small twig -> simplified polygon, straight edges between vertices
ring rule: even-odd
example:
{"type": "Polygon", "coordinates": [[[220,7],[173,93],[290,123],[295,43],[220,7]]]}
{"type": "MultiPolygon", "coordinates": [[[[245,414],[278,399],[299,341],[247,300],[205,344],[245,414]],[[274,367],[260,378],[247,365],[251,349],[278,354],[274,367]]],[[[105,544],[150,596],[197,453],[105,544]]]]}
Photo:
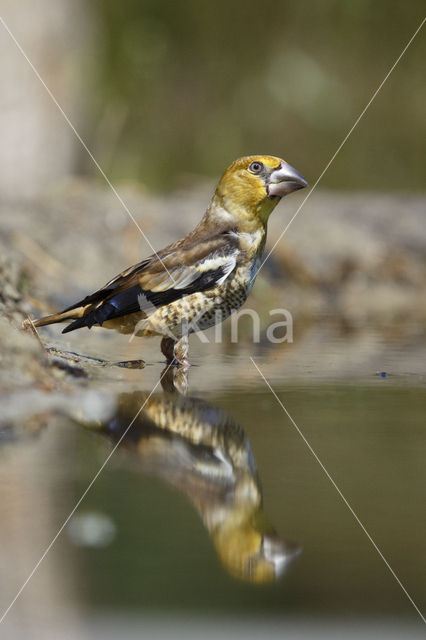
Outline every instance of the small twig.
{"type": "Polygon", "coordinates": [[[27,319],[22,322],[22,328],[25,330],[30,329],[42,348],[45,353],[48,354],[48,350],[42,341],[36,327],[35,327],[34,323],[28,314],[26,314],[26,318],[27,319]]]}
{"type": "Polygon", "coordinates": [[[59,350],[54,347],[49,347],[45,349],[49,355],[56,358],[60,358],[75,363],[85,363],[97,366],[106,367],[118,366],[119,367],[140,369],[145,367],[145,361],[141,360],[119,361],[120,362],[106,360],[101,358],[97,358],[92,356],[82,355],[75,352],[59,350]]]}

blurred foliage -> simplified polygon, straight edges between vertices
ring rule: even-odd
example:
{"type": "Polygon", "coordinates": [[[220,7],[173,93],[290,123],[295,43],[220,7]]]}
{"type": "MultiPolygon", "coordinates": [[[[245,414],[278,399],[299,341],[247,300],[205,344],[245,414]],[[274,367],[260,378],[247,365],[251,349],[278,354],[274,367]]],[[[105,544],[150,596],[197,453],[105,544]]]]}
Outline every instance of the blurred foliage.
{"type": "MultiPolygon", "coordinates": [[[[151,0],[94,0],[94,55],[87,75],[92,103],[88,130],[95,156],[114,179],[136,179],[151,187],[168,190],[197,175],[217,176],[236,156],[253,153],[267,153],[282,156],[307,176],[311,183],[316,179],[420,23],[425,10],[422,1],[353,0],[291,1],[217,0],[212,4],[186,0],[163,2],[151,0]]],[[[321,183],[329,188],[418,189],[424,187],[424,152],[421,141],[426,135],[424,70],[425,38],[421,32],[321,183]]]]}

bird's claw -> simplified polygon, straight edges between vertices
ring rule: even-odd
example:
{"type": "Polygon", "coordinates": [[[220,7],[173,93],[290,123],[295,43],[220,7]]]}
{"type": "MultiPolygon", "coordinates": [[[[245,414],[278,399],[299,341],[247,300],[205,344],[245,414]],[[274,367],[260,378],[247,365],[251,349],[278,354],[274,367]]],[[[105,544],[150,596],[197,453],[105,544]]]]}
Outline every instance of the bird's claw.
{"type": "Polygon", "coordinates": [[[191,364],[188,360],[184,359],[180,360],[178,360],[177,363],[178,366],[181,370],[186,371],[190,368],[191,364]]]}
{"type": "Polygon", "coordinates": [[[178,368],[185,371],[189,369],[191,365],[191,364],[188,360],[184,358],[180,359],[175,356],[174,356],[172,360],[168,362],[169,366],[177,367],[178,368]]]}

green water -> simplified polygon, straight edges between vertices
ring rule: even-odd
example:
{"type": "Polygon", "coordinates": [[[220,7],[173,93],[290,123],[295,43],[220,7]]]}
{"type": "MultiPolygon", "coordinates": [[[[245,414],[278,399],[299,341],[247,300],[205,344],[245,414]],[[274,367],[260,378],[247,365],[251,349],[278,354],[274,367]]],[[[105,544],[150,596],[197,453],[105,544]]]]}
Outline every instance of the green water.
{"type": "MultiPolygon", "coordinates": [[[[337,614],[412,615],[411,605],[364,533],[272,395],[261,388],[248,396],[240,391],[212,397],[208,400],[233,415],[243,427],[251,443],[263,489],[265,511],[279,534],[303,545],[302,552],[279,582],[259,587],[231,578],[219,563],[208,536],[190,502],[169,486],[145,474],[128,452],[118,452],[114,462],[87,498],[85,509],[105,510],[116,523],[120,534],[108,549],[84,552],[85,574],[89,584],[88,597],[93,606],[175,609],[268,612],[315,614],[337,614]]],[[[321,386],[278,390],[278,395],[377,544],[407,588],[421,600],[424,596],[424,571],[426,514],[424,508],[425,466],[424,415],[424,389],[386,387],[386,381],[382,388],[321,386]]],[[[78,450],[87,460],[88,450],[95,454],[101,443],[93,435],[81,431],[78,436],[78,450]]],[[[80,467],[78,489],[82,491],[97,467],[86,463],[80,467]]]]}
{"type": "Polygon", "coordinates": [[[4,447],[3,460],[18,476],[24,460],[28,470],[21,476],[19,492],[33,494],[17,508],[10,482],[1,486],[1,521],[15,518],[26,532],[21,541],[30,548],[9,586],[11,596],[78,500],[142,405],[143,409],[79,506],[74,518],[102,517],[114,530],[107,540],[92,541],[80,533],[75,538],[68,524],[34,577],[27,598],[48,573],[54,584],[66,572],[67,604],[88,618],[122,620],[123,630],[135,617],[202,616],[221,622],[228,616],[274,621],[274,630],[308,621],[320,628],[324,621],[340,621],[343,626],[373,620],[384,628],[402,625],[404,637],[416,637],[423,627],[419,615],[320,464],[320,460],[418,607],[425,611],[426,512],[425,507],[425,384],[421,368],[414,372],[409,355],[422,350],[420,338],[389,341],[374,334],[368,339],[358,337],[314,342],[309,366],[292,367],[280,358],[285,348],[272,356],[268,347],[258,347],[254,358],[299,429],[300,434],[248,358],[214,353],[201,360],[205,345],[194,346],[195,365],[190,371],[186,398],[159,385],[147,401],[154,380],[158,380],[164,365],[155,363],[141,371],[96,372],[92,381],[109,393],[120,392],[118,409],[106,422],[88,425],[59,416],[48,417],[40,433],[4,447]],[[261,543],[269,535],[280,553],[288,553],[292,560],[256,584],[253,567],[265,551],[261,543]],[[364,358],[347,357],[347,367],[338,373],[338,361],[362,342],[364,358]],[[31,527],[40,528],[31,547],[31,527]],[[316,366],[329,356],[327,369],[316,366]],[[385,377],[376,376],[376,368],[387,372],[385,377]]]}

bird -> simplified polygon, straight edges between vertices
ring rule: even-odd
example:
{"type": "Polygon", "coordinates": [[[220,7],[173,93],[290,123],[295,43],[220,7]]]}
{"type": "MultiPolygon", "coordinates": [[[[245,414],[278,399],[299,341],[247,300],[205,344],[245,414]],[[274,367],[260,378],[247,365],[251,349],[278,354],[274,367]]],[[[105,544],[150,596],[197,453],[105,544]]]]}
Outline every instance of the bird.
{"type": "MultiPolygon", "coordinates": [[[[95,425],[98,433],[113,441],[124,452],[139,460],[139,464],[144,473],[161,479],[186,496],[197,510],[206,528],[221,563],[231,576],[252,583],[269,583],[281,577],[301,551],[300,544],[279,536],[264,510],[261,484],[254,455],[248,438],[242,427],[225,411],[202,399],[180,395],[175,386],[175,373],[183,373],[181,367],[166,367],[160,379],[164,392],[156,393],[138,391],[121,393],[115,399],[115,408],[109,417],[95,425]],[[127,429],[133,417],[132,429],[127,429]]],[[[93,431],[94,425],[92,419],[85,424],[93,431]]]]}
{"type": "Polygon", "coordinates": [[[188,367],[188,337],[192,332],[206,329],[222,321],[244,304],[251,290],[261,262],[266,240],[268,218],[282,197],[307,186],[307,181],[299,172],[281,158],[267,155],[252,155],[238,158],[225,171],[219,181],[205,213],[198,225],[184,237],[123,271],[101,288],[58,313],[40,318],[33,323],[37,327],[72,320],[61,332],[66,333],[85,327],[99,326],[138,336],[161,336],[161,351],[170,364],[188,367]]]}

